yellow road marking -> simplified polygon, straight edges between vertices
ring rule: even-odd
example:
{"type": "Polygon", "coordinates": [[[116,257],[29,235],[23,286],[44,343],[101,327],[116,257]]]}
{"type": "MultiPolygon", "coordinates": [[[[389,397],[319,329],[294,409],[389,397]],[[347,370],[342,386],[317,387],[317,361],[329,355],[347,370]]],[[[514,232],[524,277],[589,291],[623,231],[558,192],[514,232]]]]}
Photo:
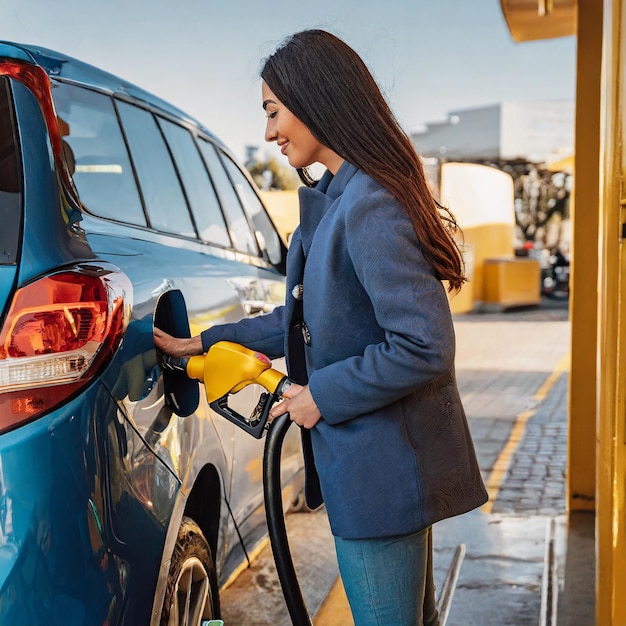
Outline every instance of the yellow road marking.
{"type": "Polygon", "coordinates": [[[248,560],[243,560],[235,569],[224,584],[224,585],[220,587],[220,592],[224,591],[233,584],[242,572],[250,567],[250,564],[256,560],[256,559],[269,543],[269,537],[265,537],[248,553],[249,563],[248,560]]]}
{"type": "Polygon", "coordinates": [[[489,497],[488,501],[481,507],[481,511],[489,514],[493,512],[494,505],[503,481],[506,476],[513,456],[524,434],[526,423],[535,414],[539,404],[543,401],[554,384],[563,373],[569,369],[570,356],[568,352],[533,396],[535,407],[521,413],[517,417],[508,440],[495,462],[487,481],[486,486],[489,497]]]}
{"type": "Polygon", "coordinates": [[[342,582],[340,577],[338,577],[313,618],[313,626],[354,626],[352,615],[342,582]]]}

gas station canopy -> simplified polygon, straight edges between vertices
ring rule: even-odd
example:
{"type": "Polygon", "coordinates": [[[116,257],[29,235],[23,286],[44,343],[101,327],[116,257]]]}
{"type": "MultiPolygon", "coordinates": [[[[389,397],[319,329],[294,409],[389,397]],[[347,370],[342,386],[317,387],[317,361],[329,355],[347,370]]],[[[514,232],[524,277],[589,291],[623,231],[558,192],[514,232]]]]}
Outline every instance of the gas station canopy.
{"type": "Polygon", "coordinates": [[[503,14],[512,37],[515,42],[519,42],[554,38],[575,35],[576,31],[576,0],[500,0],[503,14]]]}

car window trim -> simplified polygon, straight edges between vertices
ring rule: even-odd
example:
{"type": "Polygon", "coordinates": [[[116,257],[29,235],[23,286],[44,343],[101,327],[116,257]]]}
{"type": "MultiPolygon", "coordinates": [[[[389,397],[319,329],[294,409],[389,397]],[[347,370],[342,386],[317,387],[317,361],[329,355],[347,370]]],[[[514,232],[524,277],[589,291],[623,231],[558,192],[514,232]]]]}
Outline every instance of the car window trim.
{"type": "MultiPolygon", "coordinates": [[[[81,204],[81,209],[88,215],[100,220],[169,236],[187,241],[191,241],[253,259],[259,259],[269,267],[274,267],[265,258],[260,248],[256,233],[244,208],[223,159],[228,158],[249,181],[249,175],[239,166],[226,147],[221,145],[202,128],[184,119],[176,117],[167,112],[119,91],[95,87],[70,78],[51,77],[51,82],[66,84],[108,97],[112,100],[115,114],[124,141],[146,221],[146,225],[130,224],[124,221],[98,215],[90,211],[81,204]],[[223,202],[210,171],[202,154],[198,141],[209,143],[216,154],[233,189],[249,229],[252,233],[258,254],[251,254],[235,249],[229,229],[226,229],[231,243],[230,247],[201,239],[198,234],[195,220],[190,212],[196,235],[195,237],[160,229],[152,226],[147,210],[143,192],[139,183],[135,163],[121,119],[117,104],[118,101],[141,108],[156,118],[157,125],[162,136],[163,132],[158,120],[159,117],[185,128],[190,133],[200,155],[203,166],[213,187],[224,222],[228,224],[223,206],[223,202]]],[[[179,172],[171,153],[171,149],[165,137],[163,137],[184,195],[188,211],[190,211],[189,203],[186,191],[181,181],[179,172]]],[[[253,188],[263,209],[269,217],[267,210],[261,199],[253,188]]]]}
{"type": "MultiPolygon", "coordinates": [[[[226,233],[230,242],[230,249],[235,249],[229,228],[222,202],[210,171],[203,157],[198,141],[199,136],[205,141],[205,136],[197,132],[197,129],[192,129],[180,123],[176,120],[172,120],[159,114],[155,114],[157,122],[170,151],[170,155],[180,181],[194,225],[197,234],[197,238],[200,242],[223,247],[219,244],[215,244],[202,238],[197,227],[191,206],[176,162],[160,122],[161,119],[178,126],[186,131],[190,134],[194,147],[198,155],[201,164],[207,176],[210,185],[215,195],[226,233]]],[[[215,144],[208,139],[207,141],[212,144],[215,150],[215,144]]]]}
{"type": "MultiPolygon", "coordinates": [[[[147,227],[150,228],[150,221],[147,212],[142,190],[138,182],[137,173],[124,128],[121,121],[114,92],[108,90],[96,88],[71,79],[54,77],[50,79],[52,83],[69,85],[78,88],[97,94],[108,97],[111,101],[118,126],[126,149],[138,194],[147,227]]],[[[109,217],[99,215],[89,210],[81,201],[81,209],[88,215],[114,223],[128,224],[129,223],[109,217]]],[[[146,226],[133,224],[132,226],[136,226],[142,228],[146,228],[146,226]]]]}
{"type": "Polygon", "coordinates": [[[263,257],[263,252],[258,240],[256,231],[247,212],[244,207],[242,199],[231,176],[230,172],[223,159],[228,159],[238,171],[242,174],[249,184],[252,191],[256,197],[261,207],[277,235],[279,235],[270,216],[262,200],[251,182],[253,182],[249,173],[239,166],[235,159],[231,158],[225,151],[218,149],[217,152],[227,176],[236,192],[237,198],[240,206],[245,216],[250,229],[253,234],[260,257],[263,257]]]}
{"type": "Polygon", "coordinates": [[[201,240],[198,228],[194,214],[192,210],[187,191],[176,161],[173,154],[172,149],[166,137],[160,122],[160,116],[153,111],[149,111],[154,119],[162,139],[165,145],[171,162],[180,186],[191,222],[196,235],[196,240],[201,240]]]}
{"type": "MultiPolygon", "coordinates": [[[[238,252],[243,252],[236,248],[232,238],[231,230],[222,199],[219,188],[215,183],[214,179],[203,155],[201,147],[197,144],[197,148],[203,161],[204,167],[208,174],[216,194],[222,215],[226,225],[229,238],[231,242],[232,249],[238,252]]],[[[254,232],[250,225],[249,220],[241,204],[238,194],[232,183],[232,180],[229,175],[220,156],[221,147],[203,135],[199,134],[196,138],[199,141],[204,141],[209,144],[216,154],[216,157],[226,176],[234,192],[249,229],[252,233],[254,232]]],[[[257,250],[257,256],[262,258],[255,234],[253,237],[257,250]]]]}

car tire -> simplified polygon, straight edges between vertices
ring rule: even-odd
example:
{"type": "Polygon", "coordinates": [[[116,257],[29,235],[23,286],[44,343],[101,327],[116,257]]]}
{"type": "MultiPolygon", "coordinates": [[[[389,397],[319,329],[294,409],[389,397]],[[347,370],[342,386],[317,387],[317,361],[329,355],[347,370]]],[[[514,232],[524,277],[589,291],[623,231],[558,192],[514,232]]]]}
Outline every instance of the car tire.
{"type": "Polygon", "coordinates": [[[190,517],[183,517],[172,557],[165,594],[160,626],[177,626],[183,623],[192,626],[201,626],[203,620],[218,619],[220,614],[217,575],[210,547],[198,525],[190,517]]]}

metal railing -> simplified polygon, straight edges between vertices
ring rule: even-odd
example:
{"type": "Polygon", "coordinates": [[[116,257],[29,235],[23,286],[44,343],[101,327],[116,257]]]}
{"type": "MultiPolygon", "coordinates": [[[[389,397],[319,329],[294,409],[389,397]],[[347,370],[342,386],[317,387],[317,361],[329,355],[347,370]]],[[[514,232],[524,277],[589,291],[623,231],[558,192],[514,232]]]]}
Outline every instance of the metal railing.
{"type": "Polygon", "coordinates": [[[440,626],[445,626],[449,615],[451,605],[459,575],[461,566],[465,555],[466,549],[465,544],[459,544],[454,553],[448,573],[443,583],[441,593],[437,604],[440,626]]]}

